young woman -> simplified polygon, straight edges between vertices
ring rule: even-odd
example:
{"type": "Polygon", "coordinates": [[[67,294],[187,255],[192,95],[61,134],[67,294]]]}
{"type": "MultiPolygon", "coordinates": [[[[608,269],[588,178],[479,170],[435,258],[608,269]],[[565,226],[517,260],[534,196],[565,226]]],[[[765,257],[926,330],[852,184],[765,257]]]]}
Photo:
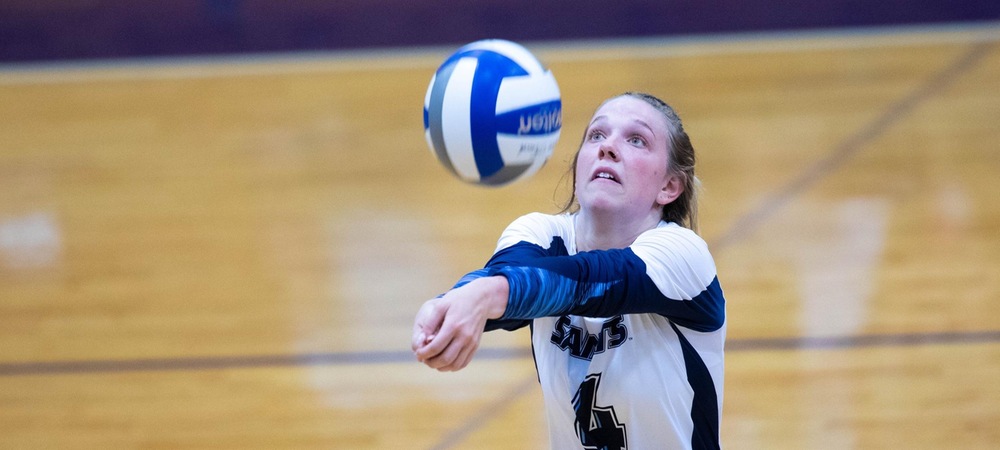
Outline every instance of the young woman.
{"type": "Polygon", "coordinates": [[[432,368],[447,371],[463,369],[475,354],[483,330],[531,325],[533,353],[545,401],[551,448],[652,448],[689,449],[718,448],[723,379],[723,353],[726,328],[725,303],[713,259],[704,241],[696,234],[697,210],[694,150],[677,114],[669,105],[649,94],[628,93],[606,100],[594,113],[573,163],[574,193],[565,211],[557,215],[534,213],[517,218],[501,235],[496,252],[484,268],[468,274],[449,292],[424,304],[416,315],[412,344],[417,359],[432,368]]]}

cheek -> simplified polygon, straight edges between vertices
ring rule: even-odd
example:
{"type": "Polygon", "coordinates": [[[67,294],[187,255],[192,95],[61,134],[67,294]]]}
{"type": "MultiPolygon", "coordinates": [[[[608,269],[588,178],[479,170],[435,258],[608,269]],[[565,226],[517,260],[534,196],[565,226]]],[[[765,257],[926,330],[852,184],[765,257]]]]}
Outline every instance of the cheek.
{"type": "Polygon", "coordinates": [[[590,168],[593,166],[594,158],[590,156],[585,150],[581,150],[577,155],[576,164],[575,175],[577,179],[581,179],[585,174],[589,172],[590,168]]]}
{"type": "Polygon", "coordinates": [[[667,162],[661,158],[650,158],[642,161],[642,172],[645,173],[649,181],[654,182],[658,182],[666,178],[667,170],[667,162]]]}
{"type": "Polygon", "coordinates": [[[581,184],[585,179],[586,175],[584,175],[586,164],[585,158],[582,153],[577,155],[575,166],[573,174],[573,179],[574,185],[572,186],[574,194],[579,198],[579,188],[581,184]]]}
{"type": "Polygon", "coordinates": [[[657,175],[664,179],[670,176],[670,172],[669,168],[670,164],[668,156],[665,155],[656,159],[658,160],[655,162],[657,175]]]}

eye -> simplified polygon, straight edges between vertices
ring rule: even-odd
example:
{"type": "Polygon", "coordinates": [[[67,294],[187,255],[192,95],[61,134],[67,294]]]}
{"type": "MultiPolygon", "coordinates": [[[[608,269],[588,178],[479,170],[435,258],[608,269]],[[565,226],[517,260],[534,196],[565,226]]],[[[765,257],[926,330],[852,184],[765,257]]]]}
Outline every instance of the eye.
{"type": "Polygon", "coordinates": [[[600,130],[591,130],[588,134],[588,141],[598,141],[603,140],[605,136],[604,135],[600,130]]]}
{"type": "Polygon", "coordinates": [[[632,135],[628,140],[629,144],[639,147],[644,147],[648,144],[645,138],[639,135],[632,135]]]}

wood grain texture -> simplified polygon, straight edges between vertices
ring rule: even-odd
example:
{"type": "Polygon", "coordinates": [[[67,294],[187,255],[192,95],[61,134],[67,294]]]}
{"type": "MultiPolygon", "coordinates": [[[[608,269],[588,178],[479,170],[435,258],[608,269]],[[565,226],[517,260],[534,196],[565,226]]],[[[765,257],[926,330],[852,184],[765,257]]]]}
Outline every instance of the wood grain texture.
{"type": "Polygon", "coordinates": [[[564,136],[548,165],[530,181],[496,190],[459,183],[434,161],[424,139],[419,111],[430,76],[444,54],[418,53],[188,62],[115,63],[0,72],[0,448],[546,448],[548,437],[526,332],[487,334],[480,356],[463,372],[441,374],[409,358],[409,336],[416,307],[486,261],[502,229],[521,213],[558,210],[566,194],[565,170],[590,115],[602,99],[625,90],[643,90],[659,95],[678,109],[699,153],[702,234],[711,245],[728,301],[729,340],[722,435],[727,448],[996,448],[1000,418],[1000,177],[1000,53],[995,30],[989,32],[692,42],[671,41],[537,48],[559,81],[564,99],[564,136]]]}

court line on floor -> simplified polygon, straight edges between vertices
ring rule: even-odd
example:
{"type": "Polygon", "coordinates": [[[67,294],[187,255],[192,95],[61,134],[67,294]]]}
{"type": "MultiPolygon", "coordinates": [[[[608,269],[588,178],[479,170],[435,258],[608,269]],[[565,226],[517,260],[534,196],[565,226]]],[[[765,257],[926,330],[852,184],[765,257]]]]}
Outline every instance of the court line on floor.
{"type": "Polygon", "coordinates": [[[1000,330],[994,331],[945,332],[931,333],[908,333],[872,335],[826,336],[803,337],[747,338],[727,341],[726,352],[762,351],[853,349],[879,347],[908,347],[932,345],[976,344],[991,343],[1000,343],[1000,330]]]}
{"type": "MultiPolygon", "coordinates": [[[[318,366],[338,366],[417,363],[411,351],[400,350],[396,351],[372,351],[206,357],[189,357],[146,359],[97,360],[0,363],[0,376],[95,374],[138,372],[158,372],[318,366]]],[[[781,351],[803,351],[881,347],[907,347],[933,345],[985,344],[1000,343],[1000,330],[985,331],[950,332],[808,337],[782,337],[731,339],[727,341],[726,352],[781,351]]],[[[510,360],[531,358],[531,350],[526,348],[483,348],[476,353],[476,360],[510,360]]]]}
{"type": "MultiPolygon", "coordinates": [[[[418,364],[411,351],[388,351],[327,352],[319,353],[225,356],[187,357],[144,359],[137,359],[22,362],[0,363],[0,376],[81,374],[117,373],[130,372],[154,372],[239,369],[254,368],[322,366],[340,366],[411,363],[418,364]]],[[[530,351],[519,349],[493,349],[483,348],[477,353],[476,358],[497,360],[522,358],[526,355],[530,357],[530,351]]]]}
{"type": "Polygon", "coordinates": [[[498,412],[506,409],[520,397],[535,389],[537,385],[537,378],[526,378],[510,388],[499,397],[499,401],[487,404],[468,419],[459,428],[454,428],[434,446],[429,450],[443,450],[455,447],[459,444],[469,435],[478,429],[480,425],[493,419],[498,412]]]}

